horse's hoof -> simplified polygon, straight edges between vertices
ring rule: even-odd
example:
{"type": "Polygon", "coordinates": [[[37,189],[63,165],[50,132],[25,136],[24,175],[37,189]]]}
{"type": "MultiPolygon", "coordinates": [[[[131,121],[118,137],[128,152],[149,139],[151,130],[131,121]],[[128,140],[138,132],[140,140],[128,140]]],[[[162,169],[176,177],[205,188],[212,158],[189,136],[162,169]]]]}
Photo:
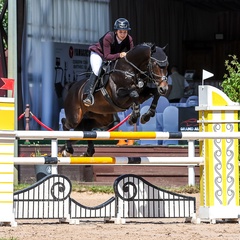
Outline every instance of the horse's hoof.
{"type": "Polygon", "coordinates": [[[147,123],[150,119],[150,117],[148,116],[143,116],[145,115],[142,116],[140,122],[141,120],[141,124],[143,124],[147,123]]]}
{"type": "Polygon", "coordinates": [[[137,123],[137,121],[135,120],[133,121],[128,121],[129,125],[131,125],[131,126],[137,123]]]}
{"type": "Polygon", "coordinates": [[[63,150],[62,153],[62,157],[71,157],[73,155],[65,150],[63,150]]]}
{"type": "Polygon", "coordinates": [[[75,150],[71,147],[63,146],[60,150],[61,155],[64,157],[69,157],[73,155],[74,151],[75,150]]]}
{"type": "Polygon", "coordinates": [[[129,119],[128,121],[129,125],[133,125],[134,124],[132,120],[129,119]]]}
{"type": "Polygon", "coordinates": [[[80,153],[80,157],[91,157],[93,156],[86,152],[81,154],[80,153]]]}
{"type": "Polygon", "coordinates": [[[128,122],[131,126],[132,125],[137,123],[137,118],[132,118],[131,116],[128,120],[128,122]]]}

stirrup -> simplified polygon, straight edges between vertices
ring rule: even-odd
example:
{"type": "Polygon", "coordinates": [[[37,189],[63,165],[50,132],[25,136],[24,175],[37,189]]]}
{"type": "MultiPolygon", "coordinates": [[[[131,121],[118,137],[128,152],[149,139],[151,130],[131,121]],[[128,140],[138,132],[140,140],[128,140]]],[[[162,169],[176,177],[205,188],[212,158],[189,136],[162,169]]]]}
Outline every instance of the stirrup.
{"type": "Polygon", "coordinates": [[[94,98],[92,94],[89,94],[83,101],[84,105],[88,107],[93,105],[94,103],[94,98]]]}

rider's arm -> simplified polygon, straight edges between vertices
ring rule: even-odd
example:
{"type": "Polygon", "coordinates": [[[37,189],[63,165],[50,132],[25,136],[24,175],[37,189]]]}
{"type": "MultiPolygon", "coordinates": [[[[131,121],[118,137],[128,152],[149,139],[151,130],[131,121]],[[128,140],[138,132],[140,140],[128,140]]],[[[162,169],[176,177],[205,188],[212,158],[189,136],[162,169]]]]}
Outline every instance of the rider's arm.
{"type": "Polygon", "coordinates": [[[119,58],[120,58],[120,53],[112,54],[111,53],[111,43],[113,42],[112,35],[110,34],[106,34],[106,35],[103,40],[103,46],[104,60],[110,61],[115,60],[119,58]]]}
{"type": "Polygon", "coordinates": [[[134,43],[132,38],[129,34],[128,36],[129,36],[130,45],[130,49],[132,49],[134,47],[134,43]]]}

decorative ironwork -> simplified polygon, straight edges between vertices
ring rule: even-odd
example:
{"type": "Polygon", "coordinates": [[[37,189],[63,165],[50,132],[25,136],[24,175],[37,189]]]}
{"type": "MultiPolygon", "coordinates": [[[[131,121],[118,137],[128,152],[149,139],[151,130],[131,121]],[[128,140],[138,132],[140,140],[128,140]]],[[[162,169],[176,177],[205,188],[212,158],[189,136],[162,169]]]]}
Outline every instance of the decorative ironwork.
{"type": "Polygon", "coordinates": [[[14,193],[14,199],[15,219],[63,219],[68,220],[88,218],[102,218],[107,219],[119,217],[122,218],[168,218],[175,217],[188,218],[193,216],[196,211],[196,207],[195,198],[173,193],[159,188],[155,186],[138,176],[131,174],[121,176],[115,180],[114,185],[115,196],[110,198],[109,200],[97,206],[93,207],[85,206],[70,197],[72,186],[70,181],[66,176],[54,174],[55,175],[48,175],[30,187],[14,193]]]}
{"type": "MultiPolygon", "coordinates": [[[[228,172],[227,173],[227,179],[228,185],[227,190],[227,194],[229,198],[228,201],[228,205],[230,204],[233,199],[235,195],[235,193],[234,189],[232,189],[234,185],[235,181],[233,176],[232,176],[234,173],[234,166],[233,162],[234,157],[234,153],[232,149],[233,145],[233,139],[226,139],[227,147],[226,152],[227,160],[226,167],[228,172]]],[[[233,132],[234,129],[233,124],[226,124],[226,128],[229,132],[233,132]]]]}
{"type": "MultiPolygon", "coordinates": [[[[219,203],[222,204],[222,202],[221,197],[223,192],[222,189],[221,185],[222,181],[222,173],[220,172],[222,169],[222,163],[221,159],[222,153],[222,149],[220,145],[222,141],[221,139],[215,139],[214,141],[214,145],[216,149],[214,152],[214,158],[216,161],[214,167],[215,173],[216,175],[214,180],[216,188],[215,192],[215,196],[219,203]]],[[[222,129],[221,128],[220,124],[216,124],[213,126],[214,132],[216,132],[222,129]]]]}

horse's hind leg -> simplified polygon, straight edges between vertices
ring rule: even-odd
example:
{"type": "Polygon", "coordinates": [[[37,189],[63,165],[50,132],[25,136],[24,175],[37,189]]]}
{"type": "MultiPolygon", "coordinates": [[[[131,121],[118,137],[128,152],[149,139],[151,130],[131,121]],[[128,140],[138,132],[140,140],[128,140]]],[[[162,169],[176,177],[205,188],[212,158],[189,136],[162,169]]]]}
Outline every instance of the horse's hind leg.
{"type": "MultiPolygon", "coordinates": [[[[93,128],[98,126],[95,121],[94,119],[84,118],[83,118],[79,125],[75,128],[75,131],[92,131],[93,128]]],[[[95,151],[94,144],[93,140],[88,140],[87,143],[88,144],[87,151],[80,154],[81,157],[90,157],[94,155],[95,151]]]]}
{"type": "Polygon", "coordinates": [[[89,157],[93,156],[95,152],[94,144],[92,140],[88,140],[88,146],[87,151],[84,156],[89,157]]]}
{"type": "Polygon", "coordinates": [[[60,149],[60,151],[62,155],[63,156],[65,157],[73,154],[74,152],[74,150],[72,146],[73,142],[74,141],[68,140],[67,140],[63,147],[60,149]]]}

